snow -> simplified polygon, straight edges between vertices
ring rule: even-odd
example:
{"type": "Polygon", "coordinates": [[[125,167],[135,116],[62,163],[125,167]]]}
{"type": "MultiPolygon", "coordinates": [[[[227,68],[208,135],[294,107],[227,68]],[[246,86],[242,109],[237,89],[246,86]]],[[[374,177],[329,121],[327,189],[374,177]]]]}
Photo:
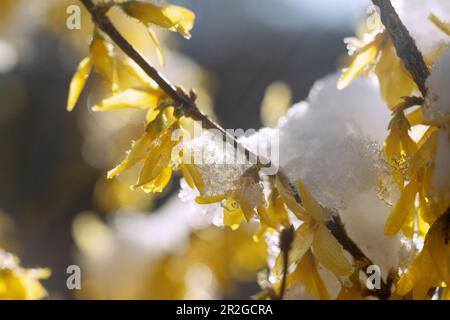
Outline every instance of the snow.
{"type": "MultiPolygon", "coordinates": [[[[251,167],[251,163],[245,163],[245,158],[242,152],[236,152],[228,143],[224,142],[221,134],[214,130],[207,131],[205,130],[198,136],[189,141],[184,142],[183,149],[183,154],[186,155],[188,154],[193,156],[192,162],[196,167],[204,180],[204,189],[203,196],[212,196],[226,193],[226,192],[238,189],[239,183],[239,179],[246,170],[251,167]]],[[[185,158],[191,160],[190,156],[185,158]]]]}
{"type": "Polygon", "coordinates": [[[449,43],[450,37],[448,36],[434,25],[427,17],[431,14],[436,15],[440,20],[448,22],[450,21],[450,1],[446,0],[393,0],[392,2],[401,19],[416,42],[420,50],[426,55],[431,53],[441,44],[449,43]]]}
{"type": "Polygon", "coordinates": [[[185,179],[181,179],[180,184],[179,198],[185,205],[185,210],[193,214],[198,213],[204,216],[204,219],[208,221],[212,224],[218,227],[223,227],[223,208],[220,203],[218,203],[207,205],[200,205],[195,202],[195,197],[199,196],[199,192],[195,189],[190,188],[186,182],[185,179]]]}
{"type": "Polygon", "coordinates": [[[450,99],[450,91],[448,87],[450,76],[450,49],[447,49],[445,52],[432,68],[430,76],[427,81],[428,92],[424,109],[424,115],[426,119],[437,123],[440,127],[438,134],[438,140],[436,154],[435,173],[432,182],[432,196],[436,202],[447,201],[450,190],[450,99]]]}
{"type": "Polygon", "coordinates": [[[185,209],[185,204],[176,196],[171,198],[159,209],[154,214],[136,213],[132,215],[126,213],[117,215],[112,224],[116,237],[131,243],[133,247],[139,247],[150,252],[175,252],[186,243],[192,230],[199,229],[206,227],[209,223],[202,214],[191,211],[185,209]]]}
{"type": "Polygon", "coordinates": [[[317,82],[312,89],[307,102],[302,102],[292,107],[286,116],[280,120],[278,127],[280,131],[280,150],[283,150],[280,160],[281,167],[286,169],[291,180],[302,179],[317,200],[324,206],[338,210],[349,235],[372,260],[381,268],[383,276],[386,277],[390,269],[398,265],[398,251],[401,245],[398,237],[388,237],[384,235],[384,224],[390,212],[390,207],[380,199],[377,185],[386,175],[382,149],[382,144],[388,133],[387,129],[391,113],[378,95],[378,83],[371,78],[359,78],[343,92],[336,89],[337,74],[333,74],[317,82]]]}
{"type": "Polygon", "coordinates": [[[441,58],[436,62],[426,83],[428,90],[424,112],[425,117],[429,120],[448,121],[445,118],[450,116],[450,91],[448,86],[450,78],[450,49],[447,49],[441,58]]]}
{"type": "Polygon", "coordinates": [[[356,194],[353,200],[346,209],[341,211],[340,215],[345,225],[346,230],[351,238],[355,240],[360,249],[380,268],[383,277],[385,280],[391,269],[399,265],[399,251],[402,246],[399,236],[389,237],[384,234],[384,226],[390,213],[390,207],[378,198],[376,191],[377,190],[373,189],[368,191],[356,194]]]}
{"type": "Polygon", "coordinates": [[[363,192],[375,188],[377,177],[376,166],[381,160],[381,145],[388,132],[387,129],[390,118],[389,111],[379,96],[377,83],[371,78],[356,79],[354,83],[344,91],[336,90],[336,84],[339,74],[334,74],[317,82],[311,91],[308,101],[293,106],[285,117],[281,119],[278,127],[280,138],[280,150],[283,150],[280,164],[287,172],[292,182],[301,179],[316,198],[323,206],[340,210],[345,208],[355,193],[363,192]]]}

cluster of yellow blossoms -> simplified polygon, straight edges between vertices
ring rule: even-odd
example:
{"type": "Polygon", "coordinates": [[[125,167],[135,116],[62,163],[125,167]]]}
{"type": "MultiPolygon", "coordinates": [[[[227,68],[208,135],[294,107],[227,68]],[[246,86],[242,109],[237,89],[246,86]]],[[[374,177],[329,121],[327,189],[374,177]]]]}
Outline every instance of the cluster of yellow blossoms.
{"type": "MultiPolygon", "coordinates": [[[[412,96],[418,93],[418,87],[398,56],[388,33],[382,26],[372,33],[369,41],[361,43],[355,51],[351,66],[345,71],[337,86],[343,90],[358,74],[373,72],[379,79],[381,95],[392,111],[393,116],[389,128],[390,132],[386,139],[384,148],[387,161],[391,168],[392,177],[401,191],[399,198],[393,207],[385,226],[386,235],[393,236],[401,231],[406,238],[413,238],[416,232],[425,240],[423,249],[408,268],[407,272],[397,282],[395,296],[417,299],[428,299],[432,297],[436,288],[442,287],[441,299],[449,299],[450,249],[448,241],[450,234],[449,226],[450,220],[450,198],[447,190],[435,190],[432,185],[435,169],[438,136],[446,125],[438,120],[431,121],[424,116],[424,108],[428,97],[418,98],[412,96]],[[411,127],[421,125],[425,128],[423,135],[416,142],[411,135],[411,127]],[[412,112],[410,109],[419,104],[412,112]]],[[[430,70],[448,47],[442,44],[424,58],[430,70]]],[[[443,22],[432,13],[428,18],[443,32],[450,36],[450,25],[443,22]]]]}
{"type": "MultiPolygon", "coordinates": [[[[231,190],[212,195],[205,191],[205,181],[197,164],[174,161],[173,148],[182,140],[171,138],[177,129],[188,130],[186,123],[190,120],[183,114],[183,106],[179,106],[150,78],[128,58],[123,58],[114,52],[114,48],[102,31],[95,29],[89,56],[81,62],[71,83],[67,108],[72,111],[93,67],[98,72],[111,89],[112,95],[93,108],[97,111],[112,110],[120,108],[140,108],[148,110],[144,135],[134,143],[123,162],[107,174],[110,179],[136,165],[142,165],[137,182],[131,188],[141,188],[147,192],[161,192],[171,179],[173,170],[180,169],[188,185],[198,191],[197,204],[221,203],[224,211],[223,223],[235,230],[244,221],[259,220],[261,227],[254,239],[258,240],[266,233],[280,232],[292,223],[288,210],[302,223],[295,231],[287,262],[290,272],[287,278],[287,286],[301,284],[318,299],[330,298],[318,270],[318,263],[332,272],[336,277],[349,276],[353,286],[343,286],[338,298],[363,297],[357,275],[362,268],[357,261],[352,264],[347,258],[341,245],[327,227],[327,222],[332,218],[333,212],[321,206],[311,195],[301,181],[289,182],[281,171],[273,176],[264,177],[260,174],[258,164],[247,169],[231,190]],[[260,189],[256,204],[248,198],[245,189],[256,184],[268,186],[269,191],[267,195],[260,189]]],[[[353,61],[338,83],[338,87],[344,89],[359,74],[373,71],[380,80],[381,95],[394,113],[385,145],[386,158],[392,169],[392,176],[402,192],[386,224],[385,231],[388,236],[402,231],[406,237],[412,237],[416,229],[416,220],[420,235],[425,237],[425,245],[422,251],[397,283],[394,297],[428,298],[429,288],[449,286],[450,259],[448,216],[443,214],[450,205],[447,200],[436,201],[431,195],[431,181],[434,171],[434,159],[439,125],[425,120],[421,108],[408,112],[410,107],[403,98],[411,96],[418,91],[417,86],[397,55],[391,39],[382,27],[374,33],[370,41],[358,43],[353,61]],[[410,127],[419,124],[427,125],[428,129],[418,143],[410,137],[410,127]]],[[[179,33],[188,39],[195,19],[194,14],[189,10],[176,6],[157,6],[151,3],[135,1],[123,1],[116,3],[125,13],[148,26],[155,25],[179,33]]],[[[285,251],[280,253],[271,272],[277,279],[273,289],[282,287],[285,251]]],[[[438,51],[426,58],[430,68],[442,51],[438,51]]],[[[443,31],[448,30],[448,26],[432,17],[443,31]]],[[[159,48],[154,34],[149,34],[159,48]]],[[[442,298],[449,294],[445,291],[442,298]]]]}
{"type": "MultiPolygon", "coordinates": [[[[238,180],[234,182],[234,188],[223,193],[211,195],[204,190],[205,183],[198,165],[174,160],[173,149],[181,140],[172,139],[173,131],[180,129],[187,129],[189,119],[183,116],[183,109],[175,104],[137,65],[127,58],[121,58],[114,52],[114,48],[100,30],[95,29],[90,49],[90,55],[81,62],[70,86],[67,110],[72,111],[94,66],[114,95],[105,99],[98,105],[93,107],[94,112],[124,108],[140,108],[148,110],[145,131],[141,138],[134,142],[125,159],[115,168],[108,173],[108,177],[112,178],[137,164],[141,165],[140,173],[137,181],[131,188],[141,188],[147,192],[162,192],[170,180],[174,169],[180,169],[188,185],[198,190],[199,196],[194,200],[199,204],[221,203],[224,213],[223,224],[236,230],[243,221],[259,220],[261,226],[254,238],[259,241],[265,233],[279,232],[291,224],[287,209],[294,213],[297,218],[304,222],[296,232],[292,251],[289,255],[289,264],[307,265],[309,268],[298,267],[294,278],[288,278],[288,284],[310,282],[305,272],[315,270],[317,281],[321,281],[317,269],[318,261],[338,276],[351,274],[352,270],[351,264],[345,257],[341,246],[324,224],[331,215],[313,199],[301,181],[297,181],[294,187],[282,173],[266,178],[271,190],[266,198],[262,190],[258,187],[257,203],[253,203],[245,192],[246,188],[261,184],[264,178],[260,175],[258,166],[253,166],[246,170],[238,180]],[[136,84],[129,86],[131,76],[136,84]],[[295,194],[302,200],[296,199],[295,194]]],[[[195,17],[189,10],[176,6],[165,6],[159,7],[147,2],[128,1],[116,3],[127,14],[137,19],[148,26],[155,25],[178,32],[188,39],[195,17]]],[[[282,252],[272,273],[281,278],[282,252]]],[[[325,288],[322,284],[318,293],[318,298],[328,296],[325,288]]]]}

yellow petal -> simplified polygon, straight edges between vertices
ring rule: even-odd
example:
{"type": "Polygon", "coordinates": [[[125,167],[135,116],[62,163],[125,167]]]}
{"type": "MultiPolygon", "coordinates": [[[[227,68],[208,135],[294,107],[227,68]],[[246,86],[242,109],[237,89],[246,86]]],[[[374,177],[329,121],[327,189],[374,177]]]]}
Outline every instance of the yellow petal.
{"type": "Polygon", "coordinates": [[[284,203],[275,189],[270,194],[268,198],[268,207],[262,204],[258,205],[257,210],[262,225],[274,229],[278,229],[282,227],[288,227],[290,223],[288,215],[286,210],[284,207],[284,203]]]}
{"type": "Polygon", "coordinates": [[[439,282],[437,275],[437,272],[434,267],[429,251],[424,248],[410,265],[406,273],[400,279],[397,284],[397,293],[404,296],[412,291],[414,299],[429,299],[428,293],[429,289],[436,286],[439,282]]]}
{"type": "Polygon", "coordinates": [[[171,158],[171,141],[164,141],[162,145],[153,147],[145,160],[137,182],[132,188],[137,188],[149,183],[150,183],[160,175],[162,174],[163,170],[167,168],[170,164],[171,158]]]}
{"type": "Polygon", "coordinates": [[[266,207],[262,204],[259,204],[257,208],[257,212],[260,219],[261,225],[265,227],[269,227],[273,229],[277,229],[277,225],[273,222],[268,213],[268,211],[266,207]]]}
{"type": "Polygon", "coordinates": [[[319,220],[323,220],[327,218],[327,214],[321,206],[314,198],[305,187],[301,180],[296,181],[296,186],[300,193],[302,203],[308,214],[312,216],[314,219],[319,220]]]}
{"type": "Polygon", "coordinates": [[[148,124],[155,120],[156,119],[160,112],[160,110],[158,109],[152,109],[152,108],[148,110],[146,116],[146,123],[148,124]]]}
{"type": "Polygon", "coordinates": [[[185,164],[180,164],[180,168],[184,178],[185,178],[185,180],[191,189],[195,188],[195,185],[193,179],[190,174],[185,164]]]}
{"type": "Polygon", "coordinates": [[[395,181],[399,187],[403,187],[404,183],[404,177],[400,169],[399,158],[401,154],[401,148],[400,137],[399,133],[398,126],[392,126],[388,136],[385,141],[384,146],[387,162],[391,165],[392,169],[392,174],[395,181]]]}
{"type": "Polygon", "coordinates": [[[421,237],[424,238],[428,231],[430,227],[430,225],[426,222],[429,216],[429,210],[430,210],[428,202],[429,202],[425,197],[422,192],[420,193],[419,194],[419,204],[417,222],[418,220],[418,230],[421,237]]]}
{"type": "Polygon", "coordinates": [[[93,107],[93,111],[103,111],[114,110],[124,108],[139,108],[143,109],[150,108],[157,108],[159,101],[159,97],[148,92],[143,91],[134,89],[127,89],[127,90],[117,93],[110,97],[103,100],[101,104],[93,107]]]}
{"type": "Polygon", "coordinates": [[[315,233],[313,243],[312,245],[314,254],[322,265],[331,271],[337,276],[341,276],[348,275],[352,272],[352,266],[345,256],[341,246],[330,232],[325,226],[324,224],[320,224],[315,233]]]}
{"type": "Polygon", "coordinates": [[[448,285],[443,291],[440,298],[442,299],[440,300],[450,300],[450,288],[448,285]]]}
{"type": "Polygon", "coordinates": [[[412,239],[414,234],[415,228],[415,212],[414,210],[410,210],[408,214],[402,227],[402,232],[406,238],[412,239]]]}
{"type": "Polygon", "coordinates": [[[129,15],[135,18],[145,24],[153,24],[172,31],[176,31],[186,38],[190,38],[190,32],[194,25],[195,19],[195,14],[191,11],[182,7],[174,5],[163,6],[161,7],[147,2],[133,1],[130,1],[120,4],[124,11],[129,15]]]}
{"type": "Polygon", "coordinates": [[[125,159],[117,166],[113,169],[109,171],[107,176],[109,180],[110,179],[132,167],[144,159],[152,142],[153,137],[146,132],[139,140],[133,142],[131,149],[128,153],[125,159]]]}
{"type": "Polygon", "coordinates": [[[159,95],[163,96],[164,92],[159,88],[158,84],[143,71],[142,68],[129,58],[123,58],[122,62],[124,66],[131,75],[137,80],[143,84],[147,87],[151,88],[153,90],[159,90],[159,95]]]}
{"type": "Polygon", "coordinates": [[[147,193],[161,193],[165,189],[171,178],[172,174],[172,168],[168,167],[166,167],[156,179],[149,183],[142,186],[142,190],[147,193]]]}
{"type": "Polygon", "coordinates": [[[414,91],[417,91],[417,86],[409,72],[405,68],[403,63],[397,55],[396,50],[389,38],[384,46],[379,60],[375,68],[375,72],[380,82],[380,87],[381,95],[391,109],[395,107],[403,101],[402,97],[411,96],[414,91]]]}
{"type": "Polygon", "coordinates": [[[417,108],[417,109],[407,115],[407,119],[411,126],[415,126],[417,125],[424,124],[425,120],[422,108],[417,108]]]}
{"type": "Polygon", "coordinates": [[[425,241],[427,242],[427,248],[429,248],[432,259],[435,267],[438,271],[441,279],[445,282],[447,286],[450,286],[450,219],[445,215],[444,215],[433,224],[429,231],[425,241]]]}
{"type": "Polygon", "coordinates": [[[244,195],[239,191],[236,191],[233,196],[238,203],[248,223],[255,215],[256,215],[256,213],[254,209],[250,204],[244,195]]]}
{"type": "Polygon", "coordinates": [[[288,214],[284,206],[284,203],[282,199],[277,195],[276,197],[269,202],[268,213],[271,218],[274,222],[275,224],[280,225],[285,227],[289,226],[290,222],[288,214]]]}
{"type": "Polygon", "coordinates": [[[303,221],[306,217],[306,211],[296,200],[293,195],[290,187],[284,176],[277,174],[275,182],[275,186],[278,193],[280,197],[289,210],[296,215],[296,217],[303,221]]]}
{"type": "Polygon", "coordinates": [[[162,66],[165,66],[165,59],[161,45],[153,30],[151,28],[147,28],[149,35],[152,41],[155,46],[159,61],[162,66]]]}
{"type": "Polygon", "coordinates": [[[91,60],[96,70],[103,78],[108,84],[113,92],[119,88],[118,79],[117,66],[117,62],[113,55],[112,49],[112,45],[105,40],[96,32],[92,41],[90,49],[91,55],[91,60]]]}
{"type": "Polygon", "coordinates": [[[317,264],[310,250],[303,257],[293,273],[288,277],[288,282],[290,286],[298,283],[302,284],[305,290],[311,294],[317,299],[322,300],[326,300],[330,299],[328,292],[322,278],[319,273],[317,268],[317,264]]]}
{"type": "Polygon", "coordinates": [[[203,194],[204,190],[204,182],[202,177],[199,171],[195,165],[191,164],[185,164],[184,166],[189,174],[188,176],[190,176],[192,181],[192,182],[200,193],[201,194],[203,194]]]}
{"type": "Polygon", "coordinates": [[[433,165],[436,151],[438,138],[437,131],[431,128],[424,134],[426,135],[419,143],[420,147],[409,163],[409,167],[407,172],[409,176],[413,176],[417,174],[422,170],[433,169],[433,165]]]}
{"type": "Polygon", "coordinates": [[[67,105],[67,110],[72,111],[75,107],[81,93],[85,85],[91,71],[92,67],[91,59],[88,57],[81,61],[78,67],[76,72],[71,81],[69,91],[67,105]]]}
{"type": "Polygon", "coordinates": [[[433,22],[438,28],[449,36],[450,36],[450,23],[446,23],[439,19],[436,15],[432,14],[430,14],[428,18],[429,18],[429,20],[433,22]]]}
{"type": "Polygon", "coordinates": [[[227,199],[225,204],[223,214],[224,212],[224,224],[225,226],[229,226],[232,230],[237,230],[244,219],[244,214],[235,200],[231,197],[227,198],[227,199]]]}
{"type": "Polygon", "coordinates": [[[348,69],[344,73],[338,81],[337,86],[340,91],[350,85],[353,80],[370,65],[374,63],[379,51],[378,45],[378,41],[374,41],[359,51],[356,55],[348,69]]]}
{"type": "Polygon", "coordinates": [[[219,194],[221,195],[217,195],[209,197],[204,197],[200,196],[195,198],[195,202],[198,204],[211,204],[215,203],[220,202],[226,198],[225,194],[219,194]]]}
{"type": "Polygon", "coordinates": [[[416,195],[418,190],[416,182],[410,182],[404,189],[401,194],[396,204],[392,210],[384,228],[385,234],[391,236],[397,234],[404,224],[408,216],[414,214],[415,208],[415,201],[416,195]]]}

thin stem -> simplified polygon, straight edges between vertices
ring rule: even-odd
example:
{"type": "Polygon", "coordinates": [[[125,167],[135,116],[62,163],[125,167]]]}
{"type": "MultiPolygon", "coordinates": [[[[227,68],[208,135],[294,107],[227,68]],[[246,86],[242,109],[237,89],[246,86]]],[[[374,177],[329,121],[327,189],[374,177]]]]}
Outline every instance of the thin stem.
{"type": "Polygon", "coordinates": [[[279,245],[282,254],[283,262],[283,270],[281,284],[278,299],[282,300],[285,294],[287,281],[289,262],[289,255],[292,248],[292,244],[294,240],[294,229],[292,225],[287,228],[282,230],[280,234],[279,245]]]}
{"type": "Polygon", "coordinates": [[[419,50],[414,40],[396,12],[390,0],[372,0],[373,4],[380,8],[381,19],[388,32],[390,35],[397,52],[398,57],[402,60],[407,70],[409,71],[421,92],[424,97],[427,95],[426,81],[430,72],[426,64],[422,54],[419,50]]]}

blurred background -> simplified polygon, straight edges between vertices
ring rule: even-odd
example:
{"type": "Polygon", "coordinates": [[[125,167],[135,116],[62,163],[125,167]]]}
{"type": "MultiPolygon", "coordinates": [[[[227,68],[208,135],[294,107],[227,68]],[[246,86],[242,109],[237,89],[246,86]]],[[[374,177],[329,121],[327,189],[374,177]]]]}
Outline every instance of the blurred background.
{"type": "MultiPolygon", "coordinates": [[[[156,197],[129,189],[132,175],[108,182],[105,173],[121,160],[132,139],[136,139],[142,130],[143,113],[135,110],[125,110],[106,113],[93,113],[88,109],[107,91],[99,77],[92,76],[76,110],[69,114],[65,108],[68,85],[79,61],[88,54],[88,42],[92,27],[87,13],[83,10],[81,30],[67,30],[66,25],[68,5],[79,5],[78,1],[0,0],[0,247],[19,255],[23,265],[49,267],[53,275],[43,283],[52,299],[91,298],[97,299],[108,298],[246,298],[258,292],[255,273],[266,265],[264,244],[252,242],[252,226],[234,232],[209,226],[196,216],[182,218],[186,209],[177,198],[179,183],[176,178],[165,193],[156,197]],[[67,290],[67,265],[80,264],[82,272],[82,290],[67,290]]],[[[164,68],[159,65],[154,48],[145,32],[130,19],[111,12],[121,31],[144,54],[174,83],[198,90],[200,108],[214,117],[226,128],[262,128],[261,105],[270,102],[269,93],[276,94],[286,104],[304,99],[315,80],[335,70],[346,49],[343,39],[354,34],[355,28],[364,15],[368,0],[180,0],[171,2],[192,9],[198,17],[190,40],[184,40],[176,34],[157,30],[168,63],[164,68]]]]}

